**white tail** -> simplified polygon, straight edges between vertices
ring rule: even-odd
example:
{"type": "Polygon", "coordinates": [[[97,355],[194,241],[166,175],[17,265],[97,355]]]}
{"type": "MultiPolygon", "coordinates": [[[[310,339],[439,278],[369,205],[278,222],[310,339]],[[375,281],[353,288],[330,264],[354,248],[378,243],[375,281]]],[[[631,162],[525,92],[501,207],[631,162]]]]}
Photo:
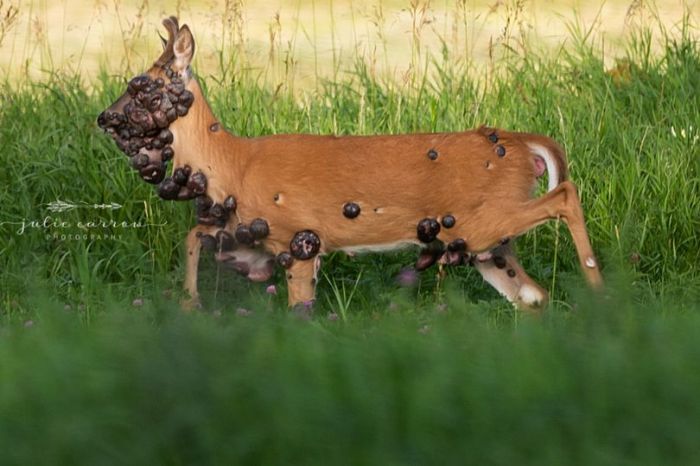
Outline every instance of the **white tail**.
{"type": "Polygon", "coordinates": [[[548,175],[548,191],[552,191],[557,186],[564,180],[560,178],[561,174],[559,169],[558,156],[547,148],[539,144],[531,142],[526,142],[530,150],[544,161],[548,175]]]}

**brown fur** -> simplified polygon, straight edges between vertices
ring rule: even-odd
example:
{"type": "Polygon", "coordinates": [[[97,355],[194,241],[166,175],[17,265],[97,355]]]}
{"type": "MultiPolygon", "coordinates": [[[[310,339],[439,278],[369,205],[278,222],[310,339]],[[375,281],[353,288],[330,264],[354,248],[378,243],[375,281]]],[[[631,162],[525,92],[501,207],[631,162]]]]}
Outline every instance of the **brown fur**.
{"type": "MultiPolygon", "coordinates": [[[[455,239],[464,238],[469,252],[484,252],[496,247],[501,239],[516,236],[550,219],[562,218],[570,228],[586,278],[594,288],[603,283],[597,265],[590,266],[593,256],[575,186],[568,181],[564,153],[554,141],[543,136],[497,130],[498,143],[491,142],[488,137],[494,130],[486,128],[455,133],[361,136],[278,135],[254,138],[237,137],[222,129],[212,131],[217,122],[195,78],[190,78],[185,87],[195,95],[194,103],[187,116],[176,120],[170,128],[174,136],[174,167],[190,165],[194,171],[201,170],[208,179],[207,194],[216,202],[221,202],[229,195],[235,195],[239,207],[225,228],[232,232],[240,224],[259,217],[268,221],[271,234],[261,242],[266,254],[274,255],[290,250],[290,241],[297,231],[311,229],[321,238],[321,254],[337,250],[405,243],[420,244],[416,236],[416,224],[425,217],[440,219],[449,213],[457,219],[454,228],[442,228],[437,238],[446,244],[455,239]],[[536,182],[535,156],[527,143],[539,144],[552,154],[559,171],[559,184],[554,190],[537,199],[531,197],[536,182]],[[361,214],[352,220],[344,217],[341,209],[346,202],[356,202],[361,208],[361,214]],[[437,151],[437,159],[432,160],[427,156],[430,149],[437,151]],[[497,144],[505,148],[505,157],[496,153],[497,144]]],[[[186,25],[175,34],[171,18],[165,22],[171,35],[170,48],[147,73],[153,78],[164,77],[163,63],[171,62],[180,67],[189,65],[194,42],[186,25]]],[[[290,305],[313,299],[318,260],[296,260],[287,273],[290,305]]],[[[196,231],[214,232],[217,228],[197,226],[188,236],[187,288],[196,299],[196,273],[199,251],[196,231]]],[[[532,284],[545,294],[523,271],[511,251],[507,248],[508,262],[518,270],[518,280],[532,284]]],[[[505,295],[517,302],[517,291],[506,286],[505,295]]]]}

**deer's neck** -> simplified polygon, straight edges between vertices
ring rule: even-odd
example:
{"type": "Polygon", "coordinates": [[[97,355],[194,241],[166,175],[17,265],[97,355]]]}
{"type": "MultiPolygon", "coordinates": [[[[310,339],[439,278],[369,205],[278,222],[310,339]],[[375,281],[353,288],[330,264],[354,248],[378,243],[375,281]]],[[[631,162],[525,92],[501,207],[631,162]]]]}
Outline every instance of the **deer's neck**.
{"type": "Polygon", "coordinates": [[[189,165],[193,172],[202,171],[207,177],[209,189],[208,194],[214,199],[228,195],[227,190],[240,184],[243,175],[242,171],[245,164],[246,156],[243,139],[233,135],[226,130],[213,113],[198,84],[194,78],[186,87],[194,94],[194,102],[187,115],[176,120],[170,129],[173,133],[174,167],[189,165]]]}

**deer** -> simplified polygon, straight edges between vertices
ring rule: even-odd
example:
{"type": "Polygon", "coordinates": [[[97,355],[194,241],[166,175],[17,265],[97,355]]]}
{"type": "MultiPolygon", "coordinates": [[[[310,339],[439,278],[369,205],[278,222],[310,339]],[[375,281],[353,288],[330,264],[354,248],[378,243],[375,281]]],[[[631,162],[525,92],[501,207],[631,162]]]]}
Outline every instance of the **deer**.
{"type": "Polygon", "coordinates": [[[148,70],[130,80],[125,93],[99,115],[97,123],[130,158],[132,165],[146,182],[158,185],[158,194],[165,200],[195,200],[198,222],[187,235],[185,290],[190,298],[182,303],[187,309],[198,304],[197,273],[201,250],[214,250],[216,258],[254,281],[267,281],[278,265],[285,271],[289,307],[314,302],[321,256],[337,250],[349,253],[390,251],[415,244],[421,249],[415,269],[424,270],[432,265],[473,265],[488,283],[519,309],[537,311],[548,305],[548,292],[525,273],[513,249],[513,239],[547,221],[561,219],[570,231],[585,280],[594,291],[603,288],[602,276],[590,242],[576,186],[569,180],[566,156],[560,145],[549,137],[483,126],[468,131],[393,135],[340,135],[283,134],[246,138],[227,131],[212,110],[191,67],[196,45],[191,29],[171,16],[162,21],[169,38],[162,38],[163,52],[148,70]],[[535,188],[546,171],[548,180],[547,193],[535,198],[535,188]],[[168,161],[174,163],[170,176],[166,176],[168,161]]]}

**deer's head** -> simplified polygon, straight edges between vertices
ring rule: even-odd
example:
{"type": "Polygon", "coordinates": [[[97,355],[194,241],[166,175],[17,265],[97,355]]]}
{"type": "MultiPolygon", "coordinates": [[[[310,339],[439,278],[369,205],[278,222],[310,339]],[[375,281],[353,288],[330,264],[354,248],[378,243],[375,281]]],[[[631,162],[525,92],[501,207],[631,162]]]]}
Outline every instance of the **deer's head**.
{"type": "Polygon", "coordinates": [[[177,18],[169,16],[163,22],[168,34],[168,40],[161,37],[163,44],[163,53],[146,72],[131,79],[124,94],[98,116],[97,124],[114,139],[120,149],[129,156],[133,167],[138,170],[143,179],[150,183],[157,184],[164,180],[167,161],[173,158],[173,132],[169,129],[176,120],[187,115],[195,99],[195,95],[186,88],[192,79],[190,66],[196,45],[188,25],[179,26],[177,18]]]}

